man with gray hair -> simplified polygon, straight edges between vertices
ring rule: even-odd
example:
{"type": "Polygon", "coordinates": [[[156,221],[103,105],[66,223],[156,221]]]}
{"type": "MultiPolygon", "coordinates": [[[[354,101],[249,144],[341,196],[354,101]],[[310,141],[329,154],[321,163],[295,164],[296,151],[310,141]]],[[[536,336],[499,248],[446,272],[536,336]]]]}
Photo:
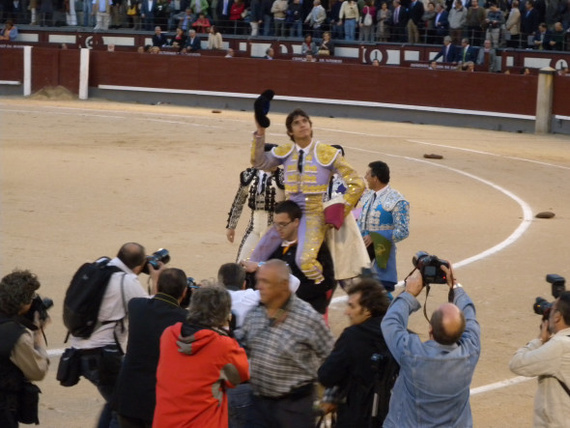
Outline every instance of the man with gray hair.
{"type": "Polygon", "coordinates": [[[325,324],[321,315],[291,292],[289,285],[289,267],[281,260],[273,259],[260,265],[257,271],[257,287],[260,293],[261,304],[253,309],[247,314],[242,328],[236,331],[236,336],[244,346],[247,352],[251,366],[251,385],[254,393],[252,410],[246,426],[254,428],[268,427],[295,428],[314,426],[313,404],[314,400],[314,385],[317,378],[317,369],[332,350],[333,338],[325,324]]]}
{"type": "Polygon", "coordinates": [[[188,319],[183,323],[178,323],[165,330],[160,341],[160,357],[157,370],[156,403],[153,426],[162,427],[180,426],[217,427],[223,428],[228,427],[228,406],[226,388],[232,388],[249,379],[249,366],[245,352],[228,333],[231,304],[230,295],[224,288],[218,285],[200,287],[192,293],[188,319]]]}

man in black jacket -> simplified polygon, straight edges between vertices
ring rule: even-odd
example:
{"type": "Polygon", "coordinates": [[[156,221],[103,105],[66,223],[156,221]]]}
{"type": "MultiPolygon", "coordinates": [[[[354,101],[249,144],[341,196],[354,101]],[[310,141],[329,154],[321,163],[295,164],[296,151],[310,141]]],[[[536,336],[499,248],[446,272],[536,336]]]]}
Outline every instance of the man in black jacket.
{"type": "MultiPolygon", "coordinates": [[[[300,285],[296,292],[297,296],[311,305],[318,313],[325,314],[332,295],[337,284],[334,275],[334,267],[330,252],[325,242],[323,242],[317,255],[317,261],[322,265],[324,280],[317,284],[312,280],[306,277],[295,261],[298,241],[298,232],[301,218],[303,213],[298,204],[291,200],[287,200],[276,204],[274,212],[274,225],[282,240],[282,244],[267,259],[277,259],[285,261],[291,270],[292,275],[300,279],[300,285]]],[[[244,267],[248,273],[256,272],[260,263],[252,261],[241,261],[244,267]]]]}
{"type": "Polygon", "coordinates": [[[187,292],[187,277],[183,270],[172,268],[168,268],[161,272],[157,282],[157,294],[152,298],[134,298],[128,303],[129,332],[127,350],[118,380],[116,393],[119,419],[122,428],[151,428],[156,400],[155,390],[156,384],[156,371],[159,359],[160,339],[163,332],[167,327],[186,320],[187,311],[179,306],[187,292]]]}
{"type": "Polygon", "coordinates": [[[335,344],[334,349],[318,371],[319,382],[327,388],[324,395],[322,407],[326,413],[336,407],[338,412],[337,428],[362,427],[381,427],[387,413],[390,396],[389,391],[394,377],[397,372],[397,364],[390,355],[379,326],[382,319],[390,303],[387,293],[380,283],[373,279],[365,278],[351,287],[348,291],[349,300],[345,312],[351,325],[345,329],[335,344]],[[373,409],[376,394],[377,412],[373,409]]]}

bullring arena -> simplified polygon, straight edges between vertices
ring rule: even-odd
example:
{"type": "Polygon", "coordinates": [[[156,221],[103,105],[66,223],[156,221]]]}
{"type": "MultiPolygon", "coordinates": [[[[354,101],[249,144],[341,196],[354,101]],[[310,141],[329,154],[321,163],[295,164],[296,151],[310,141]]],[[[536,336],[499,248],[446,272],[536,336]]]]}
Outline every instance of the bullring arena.
{"type": "MultiPolygon", "coordinates": [[[[150,252],[162,247],[171,250],[172,264],[198,279],[213,277],[222,263],[233,261],[239,244],[228,244],[225,234],[226,217],[237,189],[239,172],[248,166],[252,113],[159,105],[113,103],[94,99],[87,101],[1,98],[0,199],[1,275],[16,267],[32,269],[42,281],[41,295],[53,298],[52,323],[46,331],[52,356],[50,371],[40,386],[40,426],[52,428],[94,426],[103,400],[86,379],[73,388],[60,387],[54,377],[66,333],[61,320],[63,295],[70,278],[80,264],[103,255],[113,256],[123,242],[138,241],[150,252]]],[[[570,277],[568,243],[570,232],[570,154],[568,136],[520,134],[416,124],[319,117],[319,111],[303,106],[313,118],[315,136],[321,141],[344,146],[348,161],[363,174],[369,161],[384,160],[391,166],[393,187],[402,192],[411,203],[410,237],[398,245],[398,265],[400,280],[412,269],[411,258],[420,249],[453,261],[457,277],[474,300],[482,330],[482,354],[473,380],[471,403],[476,427],[523,427],[532,425],[532,403],[537,381],[518,378],[509,371],[508,362],[515,350],[537,335],[540,318],[531,308],[536,295],[552,300],[545,276],[548,272],[570,277]],[[542,220],[534,217],[539,211],[552,211],[556,217],[542,220]],[[431,152],[444,156],[441,160],[423,158],[431,152]]],[[[347,323],[343,314],[343,291],[337,291],[331,310],[332,330],[337,337],[347,323]]],[[[287,141],[283,114],[272,114],[268,141],[278,143],[287,141]]],[[[447,298],[446,287],[433,286],[427,303],[428,314],[447,298]]],[[[413,316],[410,327],[427,339],[427,323],[420,311],[413,316]]],[[[242,233],[248,219],[243,214],[238,233],[242,233]]]]}

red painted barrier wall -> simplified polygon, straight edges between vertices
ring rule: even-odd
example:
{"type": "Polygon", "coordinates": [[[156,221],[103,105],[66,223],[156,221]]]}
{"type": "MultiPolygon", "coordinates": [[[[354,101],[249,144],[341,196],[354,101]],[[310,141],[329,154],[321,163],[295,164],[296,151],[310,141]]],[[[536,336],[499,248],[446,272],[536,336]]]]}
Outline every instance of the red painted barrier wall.
{"type": "Polygon", "coordinates": [[[241,58],[169,56],[118,52],[92,51],[90,66],[91,73],[90,86],[109,85],[229,92],[258,93],[270,87],[280,95],[427,106],[533,115],[536,107],[537,76],[508,75],[483,73],[461,73],[456,71],[411,69],[406,67],[376,67],[352,64],[335,64],[241,58]]]}

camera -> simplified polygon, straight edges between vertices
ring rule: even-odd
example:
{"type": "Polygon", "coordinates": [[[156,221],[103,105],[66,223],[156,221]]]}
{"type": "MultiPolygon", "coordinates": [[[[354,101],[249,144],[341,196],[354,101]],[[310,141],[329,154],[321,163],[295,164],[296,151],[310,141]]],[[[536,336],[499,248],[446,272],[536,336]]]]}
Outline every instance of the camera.
{"type": "Polygon", "coordinates": [[[146,257],[147,262],[143,270],[144,274],[150,274],[149,265],[154,269],[159,269],[160,265],[158,264],[161,262],[167,264],[170,260],[170,255],[168,249],[161,248],[150,255],[146,257]]]}
{"type": "Polygon", "coordinates": [[[192,293],[194,289],[197,289],[201,287],[195,282],[194,278],[190,277],[187,277],[187,292],[185,298],[180,302],[180,306],[184,308],[188,307],[190,303],[192,293]]]}
{"type": "Polygon", "coordinates": [[[447,284],[447,278],[445,272],[440,268],[443,265],[449,268],[450,266],[448,261],[441,259],[434,255],[431,255],[423,251],[418,251],[412,259],[413,264],[420,272],[422,276],[424,284],[447,284]]]}
{"type": "MultiPolygon", "coordinates": [[[[565,285],[565,278],[559,275],[555,274],[547,274],[546,277],[546,281],[551,284],[551,295],[556,299],[566,290],[565,285]]],[[[536,314],[543,316],[543,319],[548,319],[551,308],[552,308],[553,302],[550,302],[545,299],[541,297],[537,297],[533,306],[533,309],[536,314]]]]}
{"type": "Polygon", "coordinates": [[[33,299],[30,308],[26,314],[23,316],[33,323],[34,319],[34,314],[38,311],[40,321],[45,321],[49,316],[47,311],[51,308],[54,304],[53,300],[49,298],[42,298],[37,294],[33,299]]]}

